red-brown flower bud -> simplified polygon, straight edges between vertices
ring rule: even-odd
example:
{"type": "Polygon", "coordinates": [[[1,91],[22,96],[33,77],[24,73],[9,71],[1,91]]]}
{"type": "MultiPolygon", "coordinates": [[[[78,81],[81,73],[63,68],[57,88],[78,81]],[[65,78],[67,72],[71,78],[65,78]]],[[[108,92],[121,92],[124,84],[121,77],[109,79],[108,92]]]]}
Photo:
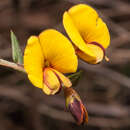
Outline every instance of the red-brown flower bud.
{"type": "Polygon", "coordinates": [[[83,124],[86,122],[87,124],[88,122],[88,115],[87,111],[82,102],[79,96],[75,90],[71,88],[65,88],[64,91],[64,93],[66,101],[66,106],[67,108],[70,112],[76,121],[78,125],[83,124]]]}

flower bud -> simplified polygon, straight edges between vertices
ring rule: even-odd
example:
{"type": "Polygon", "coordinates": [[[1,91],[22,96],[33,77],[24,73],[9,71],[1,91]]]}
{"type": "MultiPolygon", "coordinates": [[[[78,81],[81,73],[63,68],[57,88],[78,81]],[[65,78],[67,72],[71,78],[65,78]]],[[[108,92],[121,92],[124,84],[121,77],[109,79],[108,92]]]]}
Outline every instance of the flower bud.
{"type": "Polygon", "coordinates": [[[72,115],[76,121],[78,125],[84,124],[85,122],[88,123],[88,115],[87,111],[82,102],[79,96],[75,90],[71,88],[65,88],[64,90],[64,94],[66,102],[66,106],[69,111],[72,115]]]}

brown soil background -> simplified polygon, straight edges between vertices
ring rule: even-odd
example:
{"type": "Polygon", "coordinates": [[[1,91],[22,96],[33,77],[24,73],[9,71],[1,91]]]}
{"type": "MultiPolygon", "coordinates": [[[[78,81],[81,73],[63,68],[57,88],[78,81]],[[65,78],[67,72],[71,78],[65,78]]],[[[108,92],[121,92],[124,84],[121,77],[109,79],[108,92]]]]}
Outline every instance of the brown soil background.
{"type": "Polygon", "coordinates": [[[91,130],[129,130],[130,128],[130,56],[130,0],[0,0],[0,57],[7,60],[12,61],[11,54],[10,31],[12,29],[18,37],[21,46],[23,51],[26,44],[27,39],[31,34],[36,35],[46,28],[55,28],[64,33],[64,30],[62,24],[62,15],[64,11],[70,7],[75,4],[84,3],[88,4],[92,6],[96,9],[107,24],[110,31],[111,37],[111,45],[107,51],[107,54],[110,59],[109,63],[104,62],[100,64],[95,66],[89,65],[81,61],[79,63],[79,67],[84,71],[82,77],[79,81],[75,88],[80,94],[82,99],[88,110],[89,116],[89,121],[88,125],[82,126],[77,126],[68,112],[66,111],[62,91],[59,95],[51,96],[46,96],[40,89],[33,87],[28,80],[26,75],[4,67],[0,66],[0,130],[69,130],[73,129],[78,130],[84,129],[91,130]]]}

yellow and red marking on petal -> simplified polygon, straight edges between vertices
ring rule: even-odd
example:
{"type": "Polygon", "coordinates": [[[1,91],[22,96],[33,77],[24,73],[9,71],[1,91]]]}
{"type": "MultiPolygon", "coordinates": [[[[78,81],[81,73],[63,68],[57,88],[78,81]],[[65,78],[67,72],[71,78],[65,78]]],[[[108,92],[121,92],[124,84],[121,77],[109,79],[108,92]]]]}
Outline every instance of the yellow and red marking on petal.
{"type": "Polygon", "coordinates": [[[51,68],[53,71],[57,76],[60,80],[63,86],[67,87],[71,87],[72,85],[71,81],[65,76],[61,73],[56,70],[51,68]]]}
{"type": "Polygon", "coordinates": [[[49,68],[45,68],[43,71],[43,80],[44,84],[50,89],[50,91],[54,92],[52,91],[56,91],[60,90],[61,86],[60,80],[59,79],[55,73],[49,68]]]}
{"type": "Polygon", "coordinates": [[[43,90],[47,89],[45,88],[48,87],[49,90],[50,88],[50,94],[57,93],[60,91],[62,86],[67,87],[71,87],[72,84],[71,83],[69,79],[61,73],[52,68],[48,67],[44,69],[43,72],[43,80],[44,84],[46,87],[43,88],[43,90]]]}

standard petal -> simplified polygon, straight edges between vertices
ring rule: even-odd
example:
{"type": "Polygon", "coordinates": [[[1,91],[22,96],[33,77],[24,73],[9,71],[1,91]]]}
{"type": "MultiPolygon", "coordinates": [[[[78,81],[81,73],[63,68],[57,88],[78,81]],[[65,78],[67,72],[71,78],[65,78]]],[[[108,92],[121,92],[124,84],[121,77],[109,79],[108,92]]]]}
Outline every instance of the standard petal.
{"type": "Polygon", "coordinates": [[[75,72],[77,69],[77,55],[76,57],[74,49],[72,45],[66,37],[57,31],[52,29],[48,29],[48,30],[42,32],[39,37],[40,41],[44,54],[45,60],[48,60],[50,64],[51,67],[59,71],[59,72],[66,73],[75,72]]]}
{"type": "Polygon", "coordinates": [[[61,81],[63,85],[63,86],[67,87],[71,87],[72,85],[71,81],[65,76],[61,73],[54,69],[51,69],[54,71],[61,81]]]}
{"type": "Polygon", "coordinates": [[[75,45],[81,50],[85,53],[96,59],[96,56],[93,50],[90,49],[86,44],[78,29],[75,25],[70,15],[66,12],[65,12],[63,16],[63,24],[66,31],[69,36],[75,45]]]}
{"type": "Polygon", "coordinates": [[[41,88],[43,87],[43,73],[44,63],[44,59],[41,47],[39,43],[38,37],[34,36],[32,36],[28,39],[27,44],[27,45],[24,52],[24,67],[28,75],[29,80],[31,81],[34,86],[41,88]]]}
{"type": "Polygon", "coordinates": [[[44,85],[45,85],[43,89],[45,92],[46,93],[54,94],[58,92],[59,89],[60,91],[61,86],[60,81],[56,74],[49,68],[45,68],[43,74],[44,85]]]}
{"type": "Polygon", "coordinates": [[[73,6],[73,7],[69,9],[69,11],[64,13],[63,18],[63,24],[67,33],[73,42],[77,47],[80,50],[78,54],[82,59],[92,64],[95,64],[99,62],[103,59],[102,56],[102,52],[96,53],[98,52],[94,50],[99,50],[99,47],[95,45],[93,46],[92,44],[90,45],[86,43],[96,42],[100,44],[103,48],[107,48],[109,46],[110,42],[110,37],[108,29],[105,23],[99,17],[97,13],[94,9],[87,5],[83,4],[78,4],[80,5],[73,6]]]}
{"type": "MultiPolygon", "coordinates": [[[[73,6],[73,7],[69,9],[68,13],[69,17],[72,21],[74,25],[73,25],[77,30],[86,42],[86,43],[93,42],[97,42],[101,44],[104,48],[107,48],[109,45],[110,41],[110,37],[108,29],[106,25],[101,19],[98,15],[96,11],[94,9],[87,5],[83,4],[78,4],[80,5],[73,6]]],[[[74,43],[75,43],[71,37],[68,32],[69,31],[67,25],[66,26],[66,21],[68,21],[66,16],[65,15],[67,14],[64,14],[63,20],[64,26],[68,34],[74,43]]],[[[72,34],[75,35],[77,34],[72,34]]],[[[69,24],[68,26],[70,26],[69,24]]],[[[74,31],[73,33],[75,33],[74,31]]]]}

